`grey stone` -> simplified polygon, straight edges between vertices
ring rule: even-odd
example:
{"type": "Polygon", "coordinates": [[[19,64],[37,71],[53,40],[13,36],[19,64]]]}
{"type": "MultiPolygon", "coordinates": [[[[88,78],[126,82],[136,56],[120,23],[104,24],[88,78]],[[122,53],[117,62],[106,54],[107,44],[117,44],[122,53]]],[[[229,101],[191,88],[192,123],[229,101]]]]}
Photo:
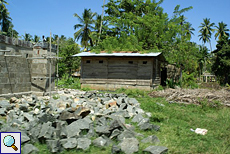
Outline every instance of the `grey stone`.
{"type": "Polygon", "coordinates": [[[110,109],[105,109],[103,112],[104,115],[109,115],[113,113],[113,112],[115,112],[110,109]]]}
{"type": "Polygon", "coordinates": [[[41,123],[54,122],[55,121],[55,117],[53,115],[46,113],[42,113],[39,117],[39,119],[41,123]]]}
{"type": "Polygon", "coordinates": [[[151,154],[162,154],[167,153],[168,149],[167,147],[161,146],[150,146],[148,147],[142,151],[145,152],[149,152],[151,154]]]}
{"type": "Polygon", "coordinates": [[[90,127],[88,131],[87,137],[90,138],[96,136],[95,127],[94,129],[94,124],[90,124],[90,127]]]}
{"type": "Polygon", "coordinates": [[[44,123],[41,128],[40,133],[38,137],[38,138],[51,139],[54,129],[52,126],[52,123],[50,122],[46,122],[48,123],[44,123]]]}
{"type": "Polygon", "coordinates": [[[30,130],[30,124],[26,122],[27,123],[22,124],[20,128],[20,129],[28,131],[30,130]]]}
{"type": "Polygon", "coordinates": [[[111,98],[109,97],[103,97],[105,98],[101,98],[101,102],[104,106],[104,102],[111,100],[111,98]]]}
{"type": "Polygon", "coordinates": [[[131,105],[137,106],[139,104],[137,100],[134,98],[129,98],[128,103],[129,101],[130,106],[131,105]]]}
{"type": "Polygon", "coordinates": [[[153,129],[156,131],[159,131],[160,127],[161,126],[155,125],[153,125],[153,129]]]}
{"type": "Polygon", "coordinates": [[[119,135],[118,136],[117,140],[118,138],[118,141],[122,141],[123,139],[130,138],[135,138],[135,133],[129,130],[126,130],[124,131],[119,135]]]}
{"type": "Polygon", "coordinates": [[[1,108],[5,108],[5,109],[11,106],[11,105],[7,100],[3,100],[1,101],[0,102],[0,106],[1,108]]]}
{"type": "Polygon", "coordinates": [[[113,141],[108,137],[107,137],[104,133],[101,137],[106,140],[106,146],[109,146],[113,144],[113,141]]]}
{"type": "Polygon", "coordinates": [[[121,146],[121,151],[122,151],[126,154],[133,154],[134,152],[138,152],[139,148],[139,143],[137,139],[135,138],[128,138],[124,139],[119,145],[121,146]]]}
{"type": "Polygon", "coordinates": [[[39,152],[38,148],[37,148],[31,144],[25,144],[23,147],[23,154],[38,154],[39,152]]]}
{"type": "Polygon", "coordinates": [[[5,114],[6,110],[5,108],[0,108],[0,115],[2,116],[6,116],[6,112],[5,114]]]}
{"type": "Polygon", "coordinates": [[[40,125],[39,123],[38,125],[34,127],[30,130],[29,129],[28,135],[29,135],[31,140],[33,141],[31,142],[37,142],[38,141],[38,137],[40,133],[40,131],[42,127],[41,123],[40,125]]]}
{"type": "Polygon", "coordinates": [[[75,115],[76,114],[63,110],[65,111],[62,111],[59,117],[59,119],[65,121],[69,119],[75,119],[76,120],[80,118],[79,116],[75,115]]]}
{"type": "Polygon", "coordinates": [[[132,122],[137,123],[138,123],[144,119],[144,116],[143,118],[142,114],[138,114],[134,116],[132,120],[132,122]]]}
{"type": "Polygon", "coordinates": [[[88,118],[86,117],[87,118],[77,120],[75,123],[78,125],[77,127],[82,130],[85,129],[87,129],[88,131],[89,127],[89,126],[92,121],[88,118]]]}
{"type": "Polygon", "coordinates": [[[157,136],[153,135],[154,136],[148,136],[148,137],[141,140],[142,143],[159,143],[160,141],[157,136]]]}
{"type": "Polygon", "coordinates": [[[21,142],[22,144],[26,142],[30,141],[30,139],[25,132],[21,132],[21,142]]]}
{"type": "Polygon", "coordinates": [[[146,123],[149,123],[150,119],[149,121],[149,118],[143,118],[138,124],[138,126],[142,125],[146,123]]]}
{"type": "Polygon", "coordinates": [[[102,117],[96,120],[97,125],[104,126],[108,125],[107,124],[107,121],[105,117],[103,115],[102,117]]]}
{"type": "Polygon", "coordinates": [[[50,152],[55,153],[59,152],[60,148],[60,145],[59,140],[46,140],[47,146],[49,148],[50,152]]]}
{"type": "Polygon", "coordinates": [[[58,121],[56,124],[56,131],[59,131],[59,134],[56,134],[61,138],[66,138],[67,137],[67,133],[66,129],[67,123],[66,121],[58,121]]]}
{"type": "Polygon", "coordinates": [[[32,95],[32,102],[30,103],[33,103],[29,105],[34,105],[35,104],[39,101],[36,95],[32,95]]]}
{"type": "Polygon", "coordinates": [[[139,125],[139,127],[140,129],[145,131],[148,130],[153,130],[154,128],[153,124],[151,124],[148,122],[144,123],[143,123],[139,125]]]}
{"type": "Polygon", "coordinates": [[[124,125],[123,124],[119,119],[116,119],[112,121],[109,127],[110,132],[111,131],[115,129],[124,129],[124,125]]]}
{"type": "Polygon", "coordinates": [[[13,110],[16,105],[14,104],[10,104],[10,106],[7,106],[6,109],[5,107],[6,111],[13,110]]]}
{"type": "Polygon", "coordinates": [[[124,103],[125,103],[125,99],[124,101],[125,98],[123,97],[119,97],[117,100],[117,105],[119,106],[124,103]]]}
{"type": "Polygon", "coordinates": [[[113,154],[120,153],[121,152],[121,148],[117,145],[113,145],[111,149],[111,153],[113,154]]]}
{"type": "Polygon", "coordinates": [[[109,128],[110,127],[104,126],[96,126],[95,131],[96,129],[96,133],[103,134],[109,134],[110,133],[109,128]]]}
{"type": "Polygon", "coordinates": [[[80,135],[81,130],[78,126],[79,122],[78,124],[76,120],[75,122],[71,123],[70,125],[66,126],[66,130],[67,136],[68,138],[75,137],[80,135]]]}
{"type": "Polygon", "coordinates": [[[77,141],[77,145],[78,143],[77,148],[78,149],[87,150],[91,144],[91,140],[87,138],[78,138],[77,141]]]}
{"type": "Polygon", "coordinates": [[[19,104],[19,109],[22,111],[27,112],[28,110],[28,108],[26,104],[19,104]]]}
{"type": "Polygon", "coordinates": [[[66,149],[72,149],[76,147],[77,145],[77,139],[75,138],[67,138],[69,139],[64,139],[60,140],[60,144],[66,149]]]}
{"type": "Polygon", "coordinates": [[[127,108],[127,104],[123,103],[122,103],[119,108],[121,110],[123,110],[127,108]]]}
{"type": "Polygon", "coordinates": [[[97,137],[99,138],[96,138],[93,142],[94,145],[98,147],[104,147],[105,146],[107,141],[101,137],[97,137]]]}
{"type": "Polygon", "coordinates": [[[122,133],[123,132],[118,129],[114,129],[116,130],[113,130],[110,136],[110,139],[114,139],[112,138],[116,137],[122,133]]]}
{"type": "Polygon", "coordinates": [[[28,113],[23,113],[23,115],[25,118],[25,120],[26,118],[29,122],[34,121],[33,115],[32,115],[28,113]]]}
{"type": "Polygon", "coordinates": [[[140,114],[141,114],[145,113],[143,109],[139,108],[135,108],[135,113],[140,114]]]}

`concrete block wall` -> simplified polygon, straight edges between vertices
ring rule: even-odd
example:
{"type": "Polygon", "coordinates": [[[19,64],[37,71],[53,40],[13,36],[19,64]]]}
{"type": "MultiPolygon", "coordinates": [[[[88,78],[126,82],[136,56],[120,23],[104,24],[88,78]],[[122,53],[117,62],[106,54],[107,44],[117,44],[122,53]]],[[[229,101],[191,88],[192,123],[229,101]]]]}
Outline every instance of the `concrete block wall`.
{"type": "MultiPolygon", "coordinates": [[[[43,92],[48,92],[49,90],[49,82],[50,64],[50,60],[51,60],[51,90],[54,90],[55,84],[56,68],[56,59],[38,59],[33,59],[31,63],[31,74],[32,78],[31,79],[32,85],[31,89],[32,91],[43,92]]],[[[45,49],[41,47],[38,47],[33,50],[34,52],[33,58],[37,57],[41,57],[50,56],[50,54],[49,49],[45,49]]],[[[56,56],[55,52],[51,52],[51,56],[54,57],[56,56]]]]}
{"type": "MultiPolygon", "coordinates": [[[[49,88],[49,69],[50,67],[49,62],[46,58],[42,59],[36,59],[36,57],[47,57],[49,49],[48,43],[42,43],[34,44],[21,40],[0,35],[0,50],[10,50],[10,52],[0,52],[0,97],[2,93],[3,94],[31,92],[46,92],[49,88]]],[[[51,90],[53,91],[55,86],[54,81],[56,75],[55,70],[56,63],[56,59],[51,59],[52,73],[52,83],[51,90]]],[[[56,46],[52,44],[52,56],[55,57],[56,55],[56,46]]]]}

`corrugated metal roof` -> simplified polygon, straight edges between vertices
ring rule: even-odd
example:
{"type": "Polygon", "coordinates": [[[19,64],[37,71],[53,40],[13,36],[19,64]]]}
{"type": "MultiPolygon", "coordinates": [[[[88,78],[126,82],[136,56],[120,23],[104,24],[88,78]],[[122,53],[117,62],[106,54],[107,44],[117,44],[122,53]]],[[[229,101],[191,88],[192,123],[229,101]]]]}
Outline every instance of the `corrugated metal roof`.
{"type": "Polygon", "coordinates": [[[162,53],[147,53],[143,54],[137,53],[99,53],[99,54],[87,52],[81,52],[81,53],[73,55],[74,57],[78,56],[80,57],[84,57],[99,56],[124,56],[137,57],[141,56],[142,57],[155,57],[160,55],[162,53]]]}

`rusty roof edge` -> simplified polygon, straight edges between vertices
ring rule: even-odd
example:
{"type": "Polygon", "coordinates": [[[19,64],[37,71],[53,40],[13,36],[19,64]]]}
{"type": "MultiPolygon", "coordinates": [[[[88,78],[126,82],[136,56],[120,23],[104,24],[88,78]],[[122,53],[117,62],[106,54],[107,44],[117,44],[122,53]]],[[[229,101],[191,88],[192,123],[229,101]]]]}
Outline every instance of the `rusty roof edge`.
{"type": "Polygon", "coordinates": [[[137,56],[148,57],[156,57],[162,54],[160,53],[162,52],[154,53],[143,53],[145,54],[137,53],[99,53],[99,54],[87,52],[83,52],[73,55],[73,57],[86,57],[101,56],[129,56],[133,57],[137,56]]]}

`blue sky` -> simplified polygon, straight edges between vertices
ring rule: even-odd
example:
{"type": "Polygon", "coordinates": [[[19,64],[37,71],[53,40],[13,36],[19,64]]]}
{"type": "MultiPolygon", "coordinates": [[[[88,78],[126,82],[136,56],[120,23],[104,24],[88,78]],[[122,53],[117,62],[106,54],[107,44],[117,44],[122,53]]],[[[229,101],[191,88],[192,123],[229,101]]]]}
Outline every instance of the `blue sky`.
{"type": "MultiPolygon", "coordinates": [[[[14,27],[19,33],[20,36],[26,32],[32,35],[36,35],[40,36],[45,35],[46,37],[50,35],[50,30],[54,34],[60,35],[64,35],[67,37],[72,37],[75,31],[73,26],[78,23],[77,18],[73,17],[74,12],[81,15],[85,7],[86,9],[91,8],[92,11],[101,14],[102,10],[103,0],[65,0],[67,1],[59,0],[7,0],[8,4],[7,7],[10,13],[14,27]]],[[[193,6],[193,9],[189,11],[184,14],[187,19],[192,25],[193,28],[195,28],[194,36],[192,36],[192,41],[201,44],[203,43],[199,40],[198,33],[200,24],[204,18],[210,18],[216,25],[222,21],[228,25],[228,29],[230,29],[230,18],[229,16],[230,0],[168,0],[164,0],[161,6],[163,7],[164,11],[169,14],[170,18],[176,5],[181,5],[181,9],[182,8],[193,6]]],[[[215,49],[216,42],[213,35],[212,42],[212,48],[215,49]]],[[[108,2],[108,0],[105,1],[108,2]]]]}

